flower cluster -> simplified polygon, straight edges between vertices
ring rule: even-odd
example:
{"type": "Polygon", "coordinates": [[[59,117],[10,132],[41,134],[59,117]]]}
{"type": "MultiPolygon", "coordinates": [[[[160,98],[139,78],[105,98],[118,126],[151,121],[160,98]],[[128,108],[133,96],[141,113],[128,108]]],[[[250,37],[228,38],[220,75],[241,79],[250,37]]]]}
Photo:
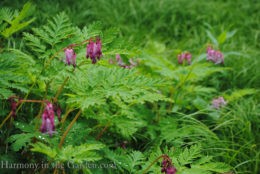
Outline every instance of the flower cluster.
{"type": "Polygon", "coordinates": [[[72,48],[67,48],[64,50],[66,57],[66,63],[67,65],[71,65],[72,64],[75,69],[76,65],[76,54],[72,48]]]}
{"type": "Polygon", "coordinates": [[[161,172],[167,174],[176,174],[177,170],[173,165],[171,159],[166,155],[165,155],[162,162],[161,167],[162,167],[161,172]]]}
{"type": "MultiPolygon", "coordinates": [[[[87,60],[89,57],[92,61],[92,64],[95,64],[97,62],[97,58],[99,61],[102,55],[102,52],[101,47],[102,49],[102,44],[100,38],[98,38],[97,37],[96,42],[93,42],[90,38],[90,40],[86,47],[86,56],[87,60]]],[[[64,49],[65,56],[66,58],[64,62],[68,65],[73,65],[74,69],[76,66],[76,54],[74,50],[72,48],[76,46],[81,45],[83,43],[85,43],[85,41],[80,44],[73,44],[64,49]]]]}
{"type": "Polygon", "coordinates": [[[224,58],[223,54],[219,51],[218,50],[214,50],[211,46],[208,46],[207,49],[207,60],[210,61],[214,62],[216,64],[224,63],[224,58]]]}
{"type": "Polygon", "coordinates": [[[185,60],[186,60],[188,64],[191,64],[191,60],[192,56],[191,53],[187,52],[183,52],[185,53],[178,54],[177,58],[178,56],[178,62],[179,64],[183,64],[185,60]]]}
{"type": "Polygon", "coordinates": [[[86,58],[90,58],[92,60],[92,64],[95,64],[97,62],[97,58],[99,61],[102,55],[102,50],[101,52],[102,44],[100,38],[98,38],[97,37],[96,42],[94,42],[91,40],[90,39],[88,46],[87,44],[87,48],[86,52],[87,50],[86,58]]]}
{"type": "Polygon", "coordinates": [[[219,109],[227,104],[227,103],[224,99],[223,97],[219,97],[217,98],[212,100],[212,107],[216,109],[219,109]]]}
{"type": "Polygon", "coordinates": [[[118,54],[116,54],[116,60],[115,61],[113,59],[109,59],[109,63],[112,64],[116,63],[115,62],[116,61],[117,65],[123,68],[130,69],[136,66],[137,66],[137,62],[134,62],[132,58],[130,60],[129,58],[129,63],[131,64],[127,65],[123,62],[123,61],[120,55],[118,54]]]}
{"type": "Polygon", "coordinates": [[[54,114],[54,110],[53,105],[49,102],[47,102],[43,113],[42,116],[42,124],[40,130],[43,133],[48,133],[51,137],[52,135],[55,131],[54,114]]]}

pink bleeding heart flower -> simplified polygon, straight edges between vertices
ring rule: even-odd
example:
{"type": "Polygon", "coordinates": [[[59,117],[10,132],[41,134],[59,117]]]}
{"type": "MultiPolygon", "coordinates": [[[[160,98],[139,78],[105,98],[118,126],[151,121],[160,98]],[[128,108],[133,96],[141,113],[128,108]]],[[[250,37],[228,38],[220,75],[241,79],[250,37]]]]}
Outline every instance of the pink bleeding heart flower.
{"type": "Polygon", "coordinates": [[[97,58],[99,61],[102,56],[102,43],[99,37],[98,39],[97,37],[96,42],[94,42],[91,40],[90,40],[88,45],[87,46],[86,50],[87,54],[86,53],[86,58],[90,58],[92,60],[92,64],[95,64],[97,62],[97,58]]]}
{"type": "Polygon", "coordinates": [[[122,67],[126,66],[125,65],[125,64],[122,59],[120,55],[118,54],[116,54],[116,60],[118,65],[122,67]]]}
{"type": "Polygon", "coordinates": [[[43,113],[42,116],[42,124],[40,130],[43,133],[48,133],[51,137],[55,131],[54,113],[53,106],[50,102],[49,102],[47,102],[43,113]]]}
{"type": "Polygon", "coordinates": [[[187,52],[183,52],[185,53],[178,54],[177,59],[178,57],[178,63],[181,64],[183,64],[186,60],[188,64],[191,64],[191,60],[192,56],[191,53],[187,52]]]}
{"type": "Polygon", "coordinates": [[[75,69],[76,65],[76,54],[72,48],[66,48],[64,52],[65,52],[66,58],[66,63],[67,65],[71,65],[72,64],[75,69]]]}
{"type": "Polygon", "coordinates": [[[137,66],[137,62],[134,62],[134,60],[132,58],[130,59],[129,60],[130,65],[129,63],[128,65],[124,63],[120,55],[121,54],[116,54],[116,59],[117,65],[121,67],[126,69],[130,69],[136,66],[137,66]]]}
{"type": "Polygon", "coordinates": [[[212,100],[212,107],[216,109],[219,109],[227,104],[227,103],[224,99],[224,98],[220,96],[221,97],[216,98],[212,100]]]}
{"type": "Polygon", "coordinates": [[[162,166],[161,172],[167,174],[176,174],[177,170],[173,165],[171,160],[169,156],[165,155],[164,154],[163,160],[161,164],[161,168],[162,166]]]}
{"type": "Polygon", "coordinates": [[[223,53],[217,50],[215,50],[210,46],[208,46],[207,49],[207,60],[210,61],[214,62],[216,64],[224,63],[224,57],[223,53]]]}

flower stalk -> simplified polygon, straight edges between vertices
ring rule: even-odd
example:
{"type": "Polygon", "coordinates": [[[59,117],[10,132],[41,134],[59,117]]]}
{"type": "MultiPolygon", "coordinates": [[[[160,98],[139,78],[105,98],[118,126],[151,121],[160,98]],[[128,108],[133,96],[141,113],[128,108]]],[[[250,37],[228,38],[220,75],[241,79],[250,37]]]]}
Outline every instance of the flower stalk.
{"type": "Polygon", "coordinates": [[[63,134],[62,136],[58,147],[61,149],[62,146],[68,133],[78,118],[82,112],[82,110],[79,110],[75,117],[74,118],[69,125],[66,130],[63,134]]]}

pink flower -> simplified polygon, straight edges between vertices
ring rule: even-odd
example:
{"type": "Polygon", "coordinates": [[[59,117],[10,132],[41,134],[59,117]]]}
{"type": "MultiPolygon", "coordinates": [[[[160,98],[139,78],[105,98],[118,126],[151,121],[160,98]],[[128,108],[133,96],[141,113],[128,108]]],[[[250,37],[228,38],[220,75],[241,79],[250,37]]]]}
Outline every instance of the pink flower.
{"type": "Polygon", "coordinates": [[[166,155],[165,155],[162,162],[161,167],[162,167],[161,172],[167,174],[176,174],[177,170],[173,165],[171,159],[166,155]]]}
{"type": "Polygon", "coordinates": [[[122,67],[126,65],[125,64],[122,59],[120,55],[118,54],[116,54],[116,60],[118,65],[122,67]]]}
{"type": "MultiPolygon", "coordinates": [[[[116,59],[117,65],[121,67],[126,69],[130,69],[136,66],[137,66],[137,62],[133,62],[135,61],[131,58],[130,60],[129,58],[129,63],[131,64],[127,65],[123,62],[123,61],[120,55],[118,54],[116,54],[116,59]]],[[[112,64],[114,63],[113,59],[109,59],[109,63],[112,64]]]]}
{"type": "Polygon", "coordinates": [[[183,52],[185,53],[182,53],[177,56],[178,58],[178,62],[179,64],[183,64],[185,60],[186,60],[188,64],[191,64],[191,60],[192,56],[191,53],[187,52],[183,52]]]}
{"type": "Polygon", "coordinates": [[[177,171],[175,167],[171,166],[166,169],[166,174],[175,174],[177,171]]]}
{"type": "Polygon", "coordinates": [[[227,104],[227,103],[224,99],[223,97],[219,97],[217,98],[212,100],[212,107],[216,109],[219,109],[227,104]]]}
{"type": "Polygon", "coordinates": [[[19,98],[18,100],[17,97],[13,96],[11,97],[9,97],[8,101],[10,102],[11,110],[11,115],[14,119],[16,116],[16,110],[18,106],[19,102],[19,98]]]}
{"type": "Polygon", "coordinates": [[[90,58],[92,60],[92,64],[95,64],[97,62],[97,58],[99,61],[102,55],[102,50],[101,52],[102,46],[102,44],[100,38],[97,38],[96,41],[96,43],[91,40],[90,40],[88,45],[87,46],[87,51],[86,49],[87,55],[86,53],[86,58],[90,58]]]}
{"type": "Polygon", "coordinates": [[[210,61],[214,62],[216,64],[224,63],[224,58],[223,54],[219,51],[212,49],[212,47],[210,46],[208,46],[207,51],[207,60],[210,61]]]}
{"type": "Polygon", "coordinates": [[[48,133],[51,137],[52,135],[55,131],[54,114],[53,105],[50,103],[48,101],[45,107],[44,111],[42,115],[42,124],[40,130],[43,133],[48,133]]]}
{"type": "Polygon", "coordinates": [[[76,54],[73,49],[69,48],[66,48],[64,52],[65,52],[66,58],[66,64],[70,65],[71,63],[75,69],[76,65],[76,54]]]}

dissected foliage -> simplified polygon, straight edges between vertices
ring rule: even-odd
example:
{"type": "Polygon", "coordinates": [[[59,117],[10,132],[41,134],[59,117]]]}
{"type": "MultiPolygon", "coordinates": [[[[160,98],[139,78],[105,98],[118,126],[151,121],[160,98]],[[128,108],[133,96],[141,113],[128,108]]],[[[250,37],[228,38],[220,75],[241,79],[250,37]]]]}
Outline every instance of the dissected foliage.
{"type": "MultiPolygon", "coordinates": [[[[171,1],[125,1],[121,4],[114,0],[99,0],[97,1],[84,1],[80,3],[63,2],[59,8],[59,2],[41,2],[35,5],[31,2],[26,2],[21,11],[0,6],[0,93],[1,113],[0,160],[12,163],[45,163],[52,166],[47,168],[26,169],[22,168],[13,170],[22,173],[43,172],[85,173],[161,173],[163,160],[167,157],[167,164],[177,169],[177,174],[259,173],[259,106],[258,73],[252,74],[257,68],[257,42],[237,36],[240,30],[247,31],[245,27],[237,29],[241,21],[234,22],[234,27],[224,25],[217,28],[212,22],[224,16],[215,12],[219,9],[210,7],[214,2],[201,3],[175,0],[174,6],[171,1]],[[223,62],[217,64],[207,61],[207,47],[210,42],[214,51],[224,55],[223,62]],[[134,58],[136,62],[135,66],[128,68],[109,62],[118,55],[126,63],[134,58]],[[250,53],[233,45],[237,42],[246,43],[246,41],[255,44],[250,53]],[[68,48],[77,57],[72,66],[68,66],[65,53],[68,48]],[[177,54],[188,53],[193,58],[187,63],[183,62],[178,64],[177,54]],[[89,51],[96,51],[99,46],[98,63],[85,58],[89,51]],[[44,129],[50,129],[47,124],[52,121],[51,134],[46,134],[49,130],[41,132],[41,116],[45,121],[44,129]],[[220,98],[224,100],[220,106],[214,107],[213,101],[220,98]],[[197,15],[195,9],[204,9],[203,14],[195,19],[191,18],[197,15]],[[87,49],[87,44],[102,41],[102,48],[97,44],[87,49]],[[78,10],[88,6],[90,9],[75,12],[73,7],[78,10]],[[49,109],[45,106],[52,102],[53,108],[49,109]],[[51,13],[47,16],[43,11],[47,9],[51,13]],[[189,3],[190,11],[184,4],[189,3]],[[61,117],[55,118],[61,111],[61,117]],[[71,10],[65,6],[69,3],[71,10]]],[[[233,6],[235,2],[221,2],[221,9],[228,14],[228,20],[232,15],[222,5],[233,6]]],[[[250,26],[260,24],[250,20],[245,22],[250,26]]],[[[252,3],[244,7],[247,12],[252,3]]],[[[259,33],[254,36],[255,40],[259,37],[259,33]]],[[[255,32],[250,29],[250,35],[255,32]]],[[[7,174],[9,169],[3,169],[7,174]]]]}

